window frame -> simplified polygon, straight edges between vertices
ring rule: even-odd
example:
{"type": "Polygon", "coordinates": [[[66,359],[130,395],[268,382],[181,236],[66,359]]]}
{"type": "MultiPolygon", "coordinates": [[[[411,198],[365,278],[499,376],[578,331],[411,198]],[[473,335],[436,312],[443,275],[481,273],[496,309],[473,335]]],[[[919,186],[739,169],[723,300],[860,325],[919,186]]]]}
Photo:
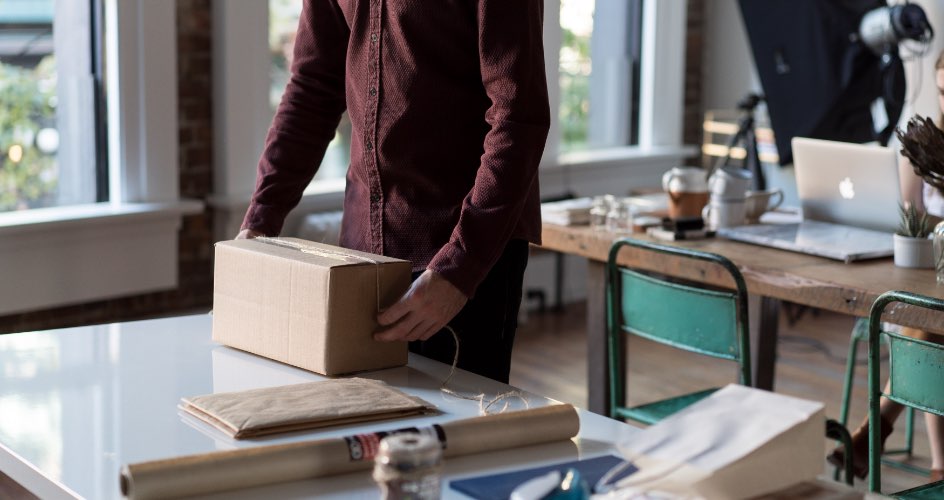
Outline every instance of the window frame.
{"type": "Polygon", "coordinates": [[[104,0],[108,119],[108,162],[110,201],[4,213],[0,214],[0,292],[0,314],[11,314],[173,288],[177,287],[178,233],[183,215],[202,212],[202,202],[179,199],[176,40],[176,2],[137,0],[104,0]]]}

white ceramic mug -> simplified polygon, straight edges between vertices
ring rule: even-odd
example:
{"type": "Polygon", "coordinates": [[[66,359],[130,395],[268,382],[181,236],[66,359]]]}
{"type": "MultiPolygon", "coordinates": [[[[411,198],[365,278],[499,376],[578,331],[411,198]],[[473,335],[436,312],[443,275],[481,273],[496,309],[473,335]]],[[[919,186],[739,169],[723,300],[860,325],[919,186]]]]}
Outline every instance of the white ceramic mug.
{"type": "Polygon", "coordinates": [[[705,170],[697,167],[675,167],[665,173],[662,179],[663,187],[669,198],[669,215],[673,220],[693,218],[697,219],[708,200],[708,187],[705,170]]]}
{"type": "Polygon", "coordinates": [[[708,228],[712,230],[743,225],[745,224],[745,216],[746,202],[743,200],[713,201],[705,206],[702,212],[702,216],[708,228]]]}
{"type": "Polygon", "coordinates": [[[748,223],[756,223],[764,213],[775,209],[781,205],[784,199],[784,194],[781,188],[762,191],[751,191],[747,192],[745,217],[748,223]]]}
{"type": "Polygon", "coordinates": [[[753,177],[752,173],[748,170],[732,166],[725,166],[715,170],[708,181],[709,188],[712,199],[727,200],[743,200],[752,183],[753,177]]]}

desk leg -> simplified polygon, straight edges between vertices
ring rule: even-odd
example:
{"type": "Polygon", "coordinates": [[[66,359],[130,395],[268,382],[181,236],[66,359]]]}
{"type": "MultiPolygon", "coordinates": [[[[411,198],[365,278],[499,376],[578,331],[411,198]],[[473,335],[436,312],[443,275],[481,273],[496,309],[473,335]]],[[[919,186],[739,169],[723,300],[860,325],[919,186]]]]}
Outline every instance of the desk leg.
{"type": "Polygon", "coordinates": [[[752,357],[752,374],[754,386],[766,390],[774,390],[779,321],[780,301],[773,298],[749,295],[750,309],[749,313],[752,357]]]}
{"type": "Polygon", "coordinates": [[[587,292],[587,350],[588,372],[588,407],[590,411],[603,415],[609,415],[609,380],[607,368],[607,359],[608,355],[606,334],[605,287],[605,277],[606,267],[605,263],[588,259],[587,292]]]}

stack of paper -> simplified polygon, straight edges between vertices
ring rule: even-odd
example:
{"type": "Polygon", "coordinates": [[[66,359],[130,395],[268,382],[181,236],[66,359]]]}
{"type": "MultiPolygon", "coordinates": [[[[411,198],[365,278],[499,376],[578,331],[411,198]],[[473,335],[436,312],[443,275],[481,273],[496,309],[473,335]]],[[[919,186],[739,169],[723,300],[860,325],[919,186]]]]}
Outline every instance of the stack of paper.
{"type": "Polygon", "coordinates": [[[564,226],[589,224],[590,218],[590,210],[592,206],[592,198],[586,197],[565,200],[553,202],[543,203],[541,209],[543,222],[564,226]]]}

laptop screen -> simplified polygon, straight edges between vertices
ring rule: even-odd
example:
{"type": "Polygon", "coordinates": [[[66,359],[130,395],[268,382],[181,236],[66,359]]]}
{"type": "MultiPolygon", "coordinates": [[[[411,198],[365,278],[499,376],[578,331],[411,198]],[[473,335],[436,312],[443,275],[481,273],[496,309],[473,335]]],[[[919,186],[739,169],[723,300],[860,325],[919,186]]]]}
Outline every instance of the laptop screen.
{"type": "Polygon", "coordinates": [[[822,221],[889,232],[894,232],[898,223],[898,207],[900,195],[896,152],[890,148],[873,145],[865,145],[796,137],[792,141],[797,187],[804,219],[822,221]]]}

